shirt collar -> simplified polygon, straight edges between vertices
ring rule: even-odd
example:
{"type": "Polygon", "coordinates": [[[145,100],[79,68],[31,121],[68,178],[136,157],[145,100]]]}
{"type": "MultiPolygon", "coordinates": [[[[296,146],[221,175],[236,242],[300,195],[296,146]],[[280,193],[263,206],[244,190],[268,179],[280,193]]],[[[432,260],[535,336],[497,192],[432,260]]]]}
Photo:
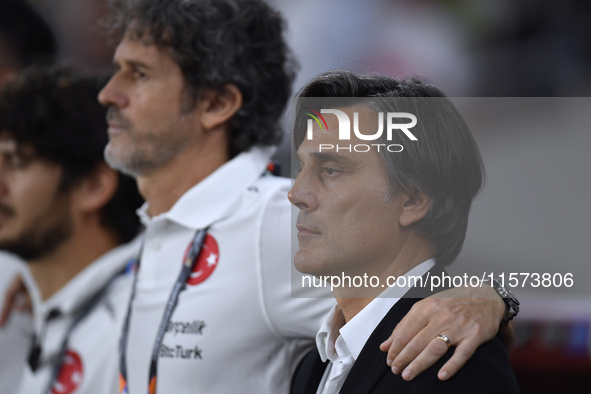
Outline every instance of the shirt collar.
{"type": "Polygon", "coordinates": [[[372,301],[348,322],[343,325],[344,319],[342,312],[338,305],[333,308],[323,323],[316,337],[316,344],[321,358],[323,362],[330,358],[335,351],[336,336],[331,333],[338,331],[342,340],[341,348],[347,348],[355,360],[358,358],[365,344],[373,332],[390,310],[407,291],[411,289],[408,285],[410,276],[422,276],[435,265],[435,259],[429,259],[415,267],[403,275],[406,279],[407,286],[403,287],[392,286],[388,288],[372,301]],[[340,314],[340,318],[335,317],[340,314]]]}
{"type": "Polygon", "coordinates": [[[319,354],[323,362],[326,362],[329,358],[332,362],[336,357],[336,342],[338,335],[338,329],[342,327],[345,323],[344,317],[338,303],[331,310],[323,322],[316,336],[316,343],[319,354]]]}
{"type": "Polygon", "coordinates": [[[275,149],[274,147],[253,147],[251,150],[240,154],[220,167],[206,178],[187,191],[173,206],[169,211],[151,218],[147,213],[148,203],[144,204],[137,212],[142,222],[147,226],[152,222],[168,219],[186,227],[196,229],[203,228],[225,217],[240,197],[239,191],[243,191],[262,175],[275,149]]]}
{"type": "Polygon", "coordinates": [[[61,313],[68,315],[76,312],[90,297],[98,292],[116,273],[120,271],[133,259],[137,258],[140,247],[140,235],[131,242],[117,247],[109,251],[90,264],[68,282],[57,292],[48,299],[44,301],[42,301],[37,287],[28,269],[25,270],[24,279],[31,294],[35,324],[36,325],[42,321],[49,310],[58,308],[61,313]]]}

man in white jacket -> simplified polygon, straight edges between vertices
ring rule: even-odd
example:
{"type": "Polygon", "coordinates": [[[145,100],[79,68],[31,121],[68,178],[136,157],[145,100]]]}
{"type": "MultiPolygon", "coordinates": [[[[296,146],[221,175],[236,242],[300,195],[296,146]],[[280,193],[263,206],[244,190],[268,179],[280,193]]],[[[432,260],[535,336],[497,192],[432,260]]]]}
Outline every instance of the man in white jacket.
{"type": "Polygon", "coordinates": [[[31,298],[33,323],[28,359],[19,392],[24,394],[69,393],[104,393],[117,391],[117,344],[131,286],[131,271],[126,267],[137,258],[139,243],[134,240],[140,227],[134,210],[142,203],[132,179],[121,175],[107,166],[103,158],[103,150],[106,143],[104,110],[95,100],[103,80],[69,68],[31,69],[7,84],[0,95],[0,249],[14,253],[26,262],[24,280],[31,298]]]}

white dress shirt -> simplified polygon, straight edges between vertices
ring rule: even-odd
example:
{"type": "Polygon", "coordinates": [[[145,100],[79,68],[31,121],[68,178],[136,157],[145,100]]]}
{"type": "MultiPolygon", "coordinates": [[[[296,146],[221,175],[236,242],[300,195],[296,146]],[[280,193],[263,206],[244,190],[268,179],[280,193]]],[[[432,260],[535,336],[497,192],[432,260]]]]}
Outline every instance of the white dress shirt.
{"type": "Polygon", "coordinates": [[[345,318],[340,308],[337,304],[326,317],[316,336],[316,344],[321,358],[323,362],[330,360],[317,391],[317,394],[335,394],[340,391],[352,367],[372,333],[389,311],[410,288],[408,277],[413,276],[422,276],[435,265],[435,260],[429,259],[415,267],[403,275],[406,279],[407,287],[389,287],[350,320],[345,323],[345,318]]]}

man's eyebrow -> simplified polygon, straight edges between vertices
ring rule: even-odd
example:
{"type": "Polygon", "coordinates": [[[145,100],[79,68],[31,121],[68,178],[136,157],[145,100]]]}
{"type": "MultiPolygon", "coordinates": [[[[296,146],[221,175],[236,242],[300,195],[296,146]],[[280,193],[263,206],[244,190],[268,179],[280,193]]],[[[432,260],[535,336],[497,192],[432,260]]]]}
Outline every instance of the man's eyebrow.
{"type": "MultiPolygon", "coordinates": [[[[339,155],[335,153],[312,152],[311,155],[316,159],[321,162],[328,162],[332,161],[344,165],[353,165],[356,163],[355,160],[345,156],[339,155]]],[[[295,155],[296,160],[301,163],[304,161],[298,151],[295,155]]]]}
{"type": "Polygon", "coordinates": [[[338,153],[328,152],[325,153],[321,152],[313,152],[312,155],[318,160],[322,162],[326,162],[330,161],[345,165],[350,165],[355,164],[355,160],[349,157],[337,154],[338,153]]]}
{"type": "Polygon", "coordinates": [[[121,66],[119,65],[124,64],[125,64],[130,66],[134,68],[141,68],[148,69],[151,67],[148,65],[138,60],[133,60],[123,59],[119,61],[117,59],[113,59],[113,64],[116,68],[120,68],[121,66]]]}

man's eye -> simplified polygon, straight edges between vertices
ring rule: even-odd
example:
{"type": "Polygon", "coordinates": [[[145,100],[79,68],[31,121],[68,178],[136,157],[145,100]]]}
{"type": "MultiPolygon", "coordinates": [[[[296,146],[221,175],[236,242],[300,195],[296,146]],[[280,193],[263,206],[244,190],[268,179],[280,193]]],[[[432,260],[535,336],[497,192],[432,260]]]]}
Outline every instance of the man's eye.
{"type": "Polygon", "coordinates": [[[133,75],[135,79],[142,79],[144,78],[148,76],[143,72],[140,70],[134,70],[133,75]]]}
{"type": "Polygon", "coordinates": [[[24,168],[28,165],[28,160],[26,160],[20,157],[15,155],[10,155],[12,156],[5,157],[3,161],[8,168],[13,169],[19,169],[24,168]]]}
{"type": "Polygon", "coordinates": [[[332,176],[336,175],[339,171],[329,167],[323,167],[323,174],[328,176],[332,176]]]}
{"type": "Polygon", "coordinates": [[[27,167],[30,163],[30,159],[26,159],[21,157],[15,157],[11,160],[12,162],[13,169],[14,168],[23,168],[27,167]]]}

